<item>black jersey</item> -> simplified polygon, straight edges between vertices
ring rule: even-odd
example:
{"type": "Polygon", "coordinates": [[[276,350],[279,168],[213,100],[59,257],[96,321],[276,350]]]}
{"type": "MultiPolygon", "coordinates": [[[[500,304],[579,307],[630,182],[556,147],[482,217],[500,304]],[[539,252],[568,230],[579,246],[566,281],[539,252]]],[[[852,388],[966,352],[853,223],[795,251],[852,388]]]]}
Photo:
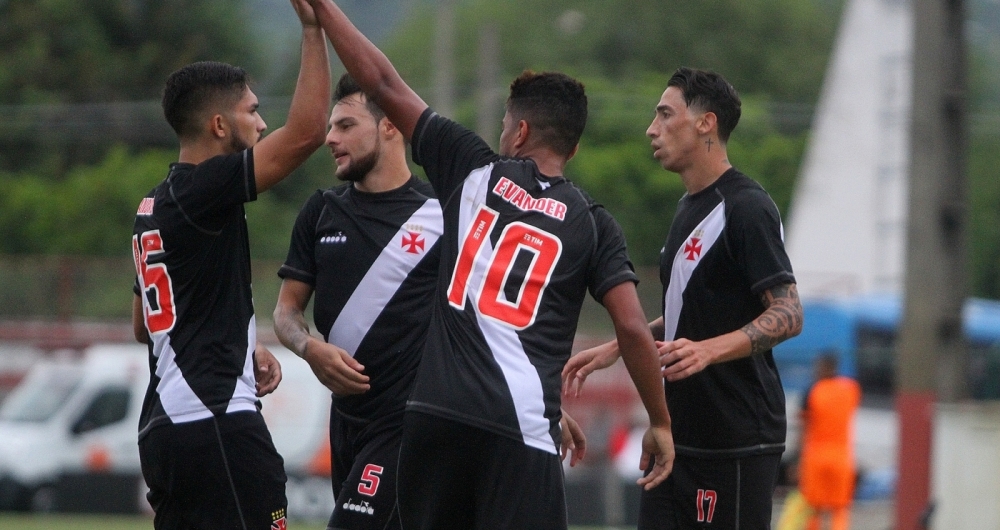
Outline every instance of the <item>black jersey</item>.
{"type": "Polygon", "coordinates": [[[167,178],[141,201],[134,223],[133,250],[137,274],[134,291],[143,298],[145,324],[150,336],[149,357],[151,376],[140,419],[140,436],[150,428],[165,423],[182,423],[238,411],[256,411],[258,406],[253,368],[253,352],[256,345],[256,327],[252,302],[250,256],[244,203],[257,199],[251,149],[239,153],[211,158],[197,165],[172,163],[167,178]]]}
{"type": "Polygon", "coordinates": [[[370,390],[362,394],[334,398],[338,411],[353,417],[372,420],[403,409],[414,378],[429,320],[438,265],[436,244],[442,232],[441,208],[429,184],[412,176],[407,184],[394,190],[380,193],[364,193],[347,184],[317,192],[306,202],[296,221],[286,262],[279,270],[279,276],[305,282],[314,288],[314,323],[327,341],[343,349],[365,366],[365,374],[370,377],[370,390]]]}
{"type": "MultiPolygon", "coordinates": [[[[783,245],[783,230],[776,206],[761,185],[731,168],[707,189],[681,198],[661,255],[660,272],[664,296],[664,324],[666,341],[681,338],[700,341],[740,329],[766,310],[760,298],[764,291],[777,285],[794,282],[791,266],[783,245]]],[[[724,363],[711,365],[701,372],[679,381],[665,383],[677,453],[696,456],[722,456],[783,451],[786,426],[784,396],[772,353],[769,351],[724,363]]]]}
{"type": "Polygon", "coordinates": [[[544,177],[532,160],[500,157],[476,134],[428,110],[420,117],[413,140],[413,160],[424,167],[443,205],[445,230],[441,244],[441,263],[434,310],[421,363],[408,409],[445,417],[523,441],[527,445],[555,454],[559,439],[561,370],[569,357],[584,296],[588,289],[599,302],[608,290],[624,281],[636,281],[620,227],[605,210],[564,177],[544,177]]]}

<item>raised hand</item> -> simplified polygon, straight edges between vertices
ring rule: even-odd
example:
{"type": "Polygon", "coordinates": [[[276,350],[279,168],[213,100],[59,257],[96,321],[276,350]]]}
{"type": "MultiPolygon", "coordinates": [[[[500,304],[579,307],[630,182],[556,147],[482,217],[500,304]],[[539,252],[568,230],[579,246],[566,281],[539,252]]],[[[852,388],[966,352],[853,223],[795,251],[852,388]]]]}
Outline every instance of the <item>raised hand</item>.
{"type": "Polygon", "coordinates": [[[315,3],[305,0],[290,0],[293,8],[294,8],[303,26],[319,26],[319,24],[312,4],[315,3]]]}

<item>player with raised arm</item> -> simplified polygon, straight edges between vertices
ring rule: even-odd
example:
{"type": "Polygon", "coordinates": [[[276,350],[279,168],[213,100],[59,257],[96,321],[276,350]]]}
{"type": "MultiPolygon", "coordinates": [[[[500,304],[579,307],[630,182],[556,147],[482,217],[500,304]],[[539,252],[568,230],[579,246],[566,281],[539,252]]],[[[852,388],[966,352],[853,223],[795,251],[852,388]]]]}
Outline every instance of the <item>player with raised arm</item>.
{"type": "MultiPolygon", "coordinates": [[[[275,314],[275,329],[280,341],[307,361],[319,380],[333,392],[330,428],[333,469],[332,481],[336,502],[328,527],[378,530],[400,528],[396,506],[396,473],[405,404],[409,396],[427,331],[436,287],[440,249],[437,243],[443,228],[441,209],[430,185],[411,174],[406,161],[406,144],[401,134],[375,103],[371,102],[347,73],[337,83],[326,143],[336,163],[336,177],[345,183],[317,192],[306,202],[296,222],[286,263],[278,272],[283,279],[275,314]],[[304,312],[315,291],[314,320],[323,339],[311,336],[304,312]]],[[[585,442],[575,423],[577,438],[565,441],[574,448],[571,465],[582,456],[585,442]]]]}
{"type": "Polygon", "coordinates": [[[140,461],[157,530],[204,528],[270,529],[284,526],[286,514],[285,473],[261,414],[259,397],[271,392],[280,381],[280,365],[257,341],[251,290],[250,257],[244,204],[286,177],[322,144],[330,91],[330,70],[325,37],[311,6],[303,0],[291,0],[303,26],[300,73],[285,126],[262,138],[266,125],[258,113],[258,101],[243,69],[218,62],[192,63],[169,75],[163,94],[163,110],[180,143],[178,162],[171,164],[166,178],[141,201],[135,220],[132,244],[137,274],[133,310],[133,325],[136,339],[149,345],[150,383],[143,403],[139,431],[140,461]]]}
{"type": "MultiPolygon", "coordinates": [[[[647,131],[656,158],[665,169],[679,174],[687,191],[678,206],[660,258],[660,277],[663,287],[663,315],[648,325],[658,342],[675,437],[677,457],[673,474],[659,487],[641,493],[639,529],[731,528],[769,530],[773,496],[786,430],[784,394],[770,348],[802,331],[803,317],[791,266],[783,246],[783,232],[778,209],[762,187],[730,165],[725,146],[740,117],[741,102],[733,86],[713,72],[680,68],[673,74],[656,108],[655,116],[647,131]]],[[[576,354],[564,368],[565,390],[577,393],[590,372],[613,364],[618,357],[618,346],[613,342],[576,354]]]]}
{"type": "Polygon", "coordinates": [[[668,476],[674,455],[670,427],[654,345],[636,294],[634,276],[619,226],[607,212],[561,175],[567,161],[574,155],[586,121],[586,100],[581,83],[559,73],[525,73],[512,83],[498,155],[476,134],[433,112],[402,80],[385,56],[355,28],[335,4],[326,0],[309,0],[347,70],[411,143],[415,162],[424,167],[442,205],[444,220],[438,281],[426,343],[405,417],[398,480],[399,504],[404,528],[567,528],[566,506],[559,460],[560,372],[570,353],[580,308],[587,290],[609,310],[631,374],[652,421],[644,443],[644,463],[655,462],[655,471],[640,481],[650,488],[668,476]]]}

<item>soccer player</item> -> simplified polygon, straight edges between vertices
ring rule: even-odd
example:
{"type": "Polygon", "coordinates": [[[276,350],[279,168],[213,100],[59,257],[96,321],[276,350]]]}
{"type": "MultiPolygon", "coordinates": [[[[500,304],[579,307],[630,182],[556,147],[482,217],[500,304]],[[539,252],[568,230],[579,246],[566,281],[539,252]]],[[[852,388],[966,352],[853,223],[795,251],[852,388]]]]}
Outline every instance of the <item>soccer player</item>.
{"type": "MultiPolygon", "coordinates": [[[[734,88],[717,73],[680,67],[673,75],[655,110],[655,116],[647,131],[657,160],[663,168],[679,174],[687,192],[680,201],[660,258],[660,276],[663,287],[663,315],[649,325],[658,342],[670,414],[673,422],[677,456],[672,476],[659,486],[641,493],[639,527],[643,529],[713,528],[770,529],[772,501],[786,430],[784,394],[770,348],[801,331],[803,316],[790,263],[783,246],[783,231],[777,207],[761,186],[731,166],[725,146],[740,117],[741,102],[734,88]]],[[[563,372],[566,390],[578,392],[587,375],[616,361],[619,352],[612,342],[574,355],[563,372]]]]}
{"type": "Polygon", "coordinates": [[[673,452],[670,426],[653,342],[636,295],[635,280],[620,229],[608,213],[562,176],[565,164],[575,152],[586,121],[586,98],[581,84],[563,74],[522,74],[512,85],[497,155],[479,136],[432,111],[402,80],[384,55],[355,28],[335,4],[327,0],[309,0],[347,70],[411,143],[414,161],[424,167],[442,205],[444,221],[438,282],[425,346],[404,421],[397,489],[404,528],[565,528],[567,519],[559,457],[560,372],[570,353],[580,308],[587,289],[610,310],[627,365],[650,415],[652,426],[644,440],[644,460],[655,460],[655,471],[640,482],[653,486],[669,473],[673,452]]]}
{"type": "Polygon", "coordinates": [[[416,371],[427,326],[428,304],[435,286],[442,221],[441,208],[429,184],[410,174],[403,135],[347,74],[337,83],[326,143],[336,163],[336,178],[347,183],[311,195],[296,220],[287,260],[278,273],[283,279],[274,318],[275,330],[281,342],[308,362],[315,374],[334,394],[330,423],[334,491],[337,503],[328,525],[332,528],[369,529],[398,528],[398,517],[395,513],[396,468],[403,411],[416,371]],[[314,320],[325,341],[310,335],[304,312],[315,290],[314,320]]]}
{"type": "Polygon", "coordinates": [[[831,530],[847,530],[850,526],[850,509],[853,497],[856,474],[853,450],[853,430],[854,418],[861,399],[860,385],[854,379],[838,374],[838,362],[835,354],[825,353],[816,360],[816,380],[805,394],[801,415],[803,430],[800,466],[800,488],[804,497],[813,510],[808,523],[808,530],[819,530],[822,518],[829,517],[831,521],[831,530]]]}
{"type": "Polygon", "coordinates": [[[164,114],[180,140],[179,162],[171,164],[166,178],[141,201],[135,220],[132,245],[137,273],[132,322],[137,340],[149,344],[150,382],[143,404],[139,433],[140,461],[157,530],[201,528],[267,529],[284,526],[286,506],[284,469],[259,410],[259,397],[273,390],[280,380],[280,368],[273,356],[257,343],[251,291],[250,260],[244,204],[286,177],[322,144],[330,91],[330,73],[325,38],[310,5],[303,0],[291,0],[304,28],[300,72],[286,125],[262,139],[266,125],[258,113],[258,101],[243,69],[216,62],[193,63],[169,75],[163,94],[164,114]]]}
{"type": "MultiPolygon", "coordinates": [[[[335,395],[330,417],[334,491],[337,502],[328,527],[377,530],[399,527],[396,505],[396,473],[405,404],[409,396],[427,331],[436,287],[443,222],[441,208],[430,185],[411,174],[406,161],[406,144],[402,134],[347,73],[336,85],[326,144],[336,162],[336,177],[345,183],[314,194],[303,207],[296,222],[286,264],[278,271],[283,280],[273,320],[280,341],[307,361],[316,375],[335,395]],[[304,312],[315,290],[314,320],[325,341],[311,336],[304,312]]],[[[574,449],[571,465],[581,457],[586,443],[574,422],[565,432],[575,431],[577,438],[564,441],[574,449]]]]}

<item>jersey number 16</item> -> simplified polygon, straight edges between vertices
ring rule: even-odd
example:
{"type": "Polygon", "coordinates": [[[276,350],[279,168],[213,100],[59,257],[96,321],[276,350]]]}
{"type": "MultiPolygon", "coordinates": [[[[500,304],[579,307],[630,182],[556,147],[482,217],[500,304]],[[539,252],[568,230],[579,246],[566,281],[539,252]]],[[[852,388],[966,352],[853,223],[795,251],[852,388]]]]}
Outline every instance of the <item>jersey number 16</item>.
{"type": "Polygon", "coordinates": [[[141,236],[133,235],[132,241],[134,260],[143,298],[144,318],[148,331],[152,334],[170,331],[176,322],[172,281],[165,264],[159,263],[148,264],[149,257],[164,252],[163,245],[159,230],[146,231],[141,236]]]}

